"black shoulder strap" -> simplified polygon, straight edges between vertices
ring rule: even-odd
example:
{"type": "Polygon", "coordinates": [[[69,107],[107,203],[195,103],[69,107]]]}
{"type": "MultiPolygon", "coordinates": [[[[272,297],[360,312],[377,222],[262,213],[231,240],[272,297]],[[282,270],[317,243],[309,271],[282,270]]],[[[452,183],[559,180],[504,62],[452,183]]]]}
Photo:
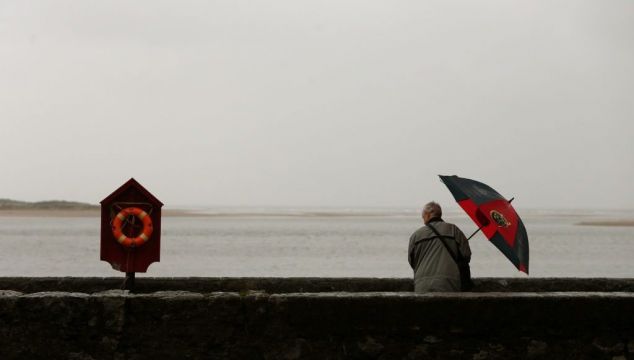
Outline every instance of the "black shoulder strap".
{"type": "Polygon", "coordinates": [[[449,253],[451,257],[457,265],[459,262],[457,256],[453,252],[445,241],[444,236],[441,235],[431,224],[427,224],[427,225],[437,236],[442,242],[444,246],[449,253]]]}

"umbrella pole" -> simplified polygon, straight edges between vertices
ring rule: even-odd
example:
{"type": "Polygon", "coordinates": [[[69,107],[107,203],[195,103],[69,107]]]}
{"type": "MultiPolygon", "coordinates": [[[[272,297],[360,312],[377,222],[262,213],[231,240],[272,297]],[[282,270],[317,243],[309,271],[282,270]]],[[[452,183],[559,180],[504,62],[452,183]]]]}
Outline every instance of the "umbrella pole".
{"type": "MultiPolygon", "coordinates": [[[[467,239],[467,241],[471,239],[474,236],[484,227],[486,226],[483,225],[470,235],[467,239]]],[[[511,203],[514,199],[514,197],[509,200],[508,199],[508,203],[511,203]]]]}
{"type": "Polygon", "coordinates": [[[484,226],[483,226],[479,228],[470,235],[467,239],[467,241],[469,240],[479,232],[484,226]]]}

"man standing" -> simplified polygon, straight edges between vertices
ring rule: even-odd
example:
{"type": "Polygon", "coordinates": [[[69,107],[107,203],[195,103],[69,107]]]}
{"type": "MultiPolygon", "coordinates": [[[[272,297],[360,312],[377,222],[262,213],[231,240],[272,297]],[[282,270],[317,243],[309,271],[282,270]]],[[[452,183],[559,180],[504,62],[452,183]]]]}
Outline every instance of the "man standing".
{"type": "Polygon", "coordinates": [[[440,205],[434,202],[430,202],[423,207],[422,218],[425,225],[413,233],[410,238],[408,253],[408,261],[414,272],[414,278],[415,292],[460,291],[461,287],[460,274],[458,266],[452,255],[457,256],[459,251],[462,256],[468,262],[471,256],[471,251],[467,240],[464,234],[456,225],[444,222],[442,218],[442,211],[440,205]],[[452,254],[448,250],[438,235],[441,235],[452,254]]]}

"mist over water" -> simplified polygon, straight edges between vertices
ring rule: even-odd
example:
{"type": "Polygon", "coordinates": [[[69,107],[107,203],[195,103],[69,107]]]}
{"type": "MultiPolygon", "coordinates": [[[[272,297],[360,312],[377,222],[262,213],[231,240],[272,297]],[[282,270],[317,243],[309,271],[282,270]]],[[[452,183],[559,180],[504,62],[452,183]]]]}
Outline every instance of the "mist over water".
{"type": "MultiPolygon", "coordinates": [[[[327,211],[333,209],[237,209],[197,209],[217,216],[162,217],[161,262],[152,264],[147,273],[138,276],[200,276],[353,277],[408,277],[412,275],[406,258],[409,235],[422,225],[417,211],[391,209],[337,210],[337,215],[327,211]]],[[[558,212],[533,210],[521,214],[530,238],[530,277],[632,277],[631,255],[634,251],[634,227],[578,226],[579,221],[601,218],[632,218],[632,211],[594,211],[558,212]]],[[[98,217],[0,217],[0,276],[123,276],[108,264],[99,260],[100,224],[98,217]]],[[[470,242],[473,254],[471,265],[473,277],[524,277],[483,235],[478,234],[470,242]]],[[[456,223],[467,236],[477,228],[465,214],[447,213],[444,220],[456,223]]]]}

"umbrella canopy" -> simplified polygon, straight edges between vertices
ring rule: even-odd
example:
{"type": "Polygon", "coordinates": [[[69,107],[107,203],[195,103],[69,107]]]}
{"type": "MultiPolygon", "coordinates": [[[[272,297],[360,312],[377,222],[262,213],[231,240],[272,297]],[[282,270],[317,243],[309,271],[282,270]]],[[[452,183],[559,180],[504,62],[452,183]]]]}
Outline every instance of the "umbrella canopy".
{"type": "Polygon", "coordinates": [[[439,175],[442,181],[448,188],[457,202],[478,226],[489,240],[521,271],[528,274],[529,262],[529,249],[527,233],[523,223],[512,206],[510,202],[489,186],[477,181],[456,176],[445,176],[439,175]]]}

